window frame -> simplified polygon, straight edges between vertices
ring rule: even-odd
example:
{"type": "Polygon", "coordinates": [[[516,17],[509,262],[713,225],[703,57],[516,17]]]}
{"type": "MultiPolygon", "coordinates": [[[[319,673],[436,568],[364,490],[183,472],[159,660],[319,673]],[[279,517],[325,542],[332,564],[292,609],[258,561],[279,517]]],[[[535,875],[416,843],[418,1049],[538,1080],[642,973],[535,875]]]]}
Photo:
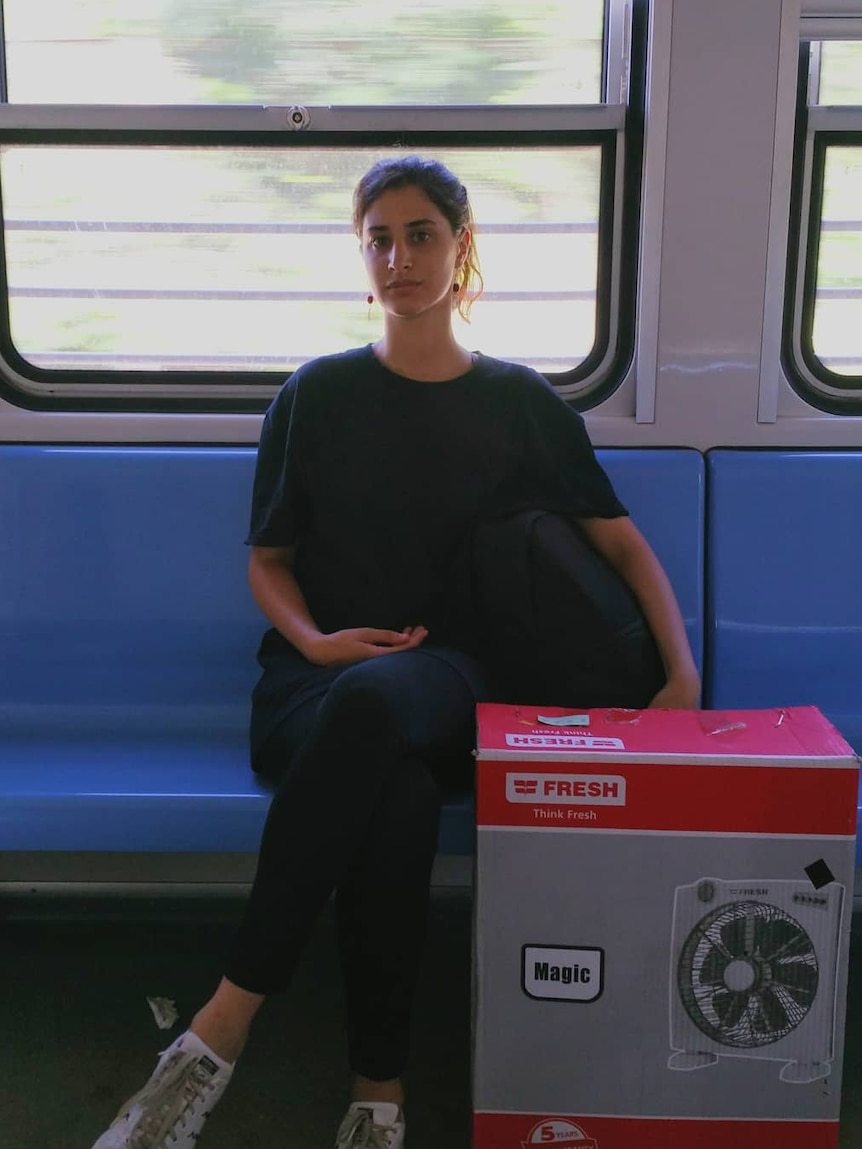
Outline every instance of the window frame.
{"type": "MultiPolygon", "coordinates": [[[[0,147],[15,145],[175,147],[350,148],[476,148],[600,147],[601,159],[595,341],[590,354],[572,371],[544,373],[564,397],[581,411],[598,404],[622,382],[633,354],[637,248],[646,56],[646,0],[607,0],[603,73],[604,103],[599,105],[377,106],[309,106],[310,123],[297,130],[290,119],[294,106],[14,104],[6,102],[5,43],[0,54],[0,147]]],[[[285,378],[285,371],[141,370],[36,367],[19,353],[12,340],[4,215],[0,216],[0,396],[17,406],[35,410],[88,411],[256,413],[264,411],[285,378]]]]}
{"type": "Polygon", "coordinates": [[[809,404],[829,414],[859,414],[862,410],[862,363],[857,374],[840,374],[830,370],[814,352],[813,337],[816,303],[817,272],[822,230],[822,211],[826,161],[830,147],[853,146],[862,148],[862,106],[828,106],[818,104],[820,65],[819,43],[825,39],[862,39],[862,20],[824,17],[802,21],[803,40],[800,46],[797,91],[797,105],[782,346],[782,367],[790,386],[809,404]]]}

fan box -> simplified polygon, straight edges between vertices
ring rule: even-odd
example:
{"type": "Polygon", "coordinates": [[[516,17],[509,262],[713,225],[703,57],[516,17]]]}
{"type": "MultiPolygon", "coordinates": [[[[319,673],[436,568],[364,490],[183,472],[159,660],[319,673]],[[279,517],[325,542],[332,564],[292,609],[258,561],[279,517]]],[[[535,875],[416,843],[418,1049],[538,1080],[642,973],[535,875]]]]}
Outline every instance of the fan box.
{"type": "Polygon", "coordinates": [[[858,759],[816,708],[752,711],[593,710],[582,714],[524,706],[481,705],[478,709],[474,1034],[474,1149],[525,1149],[536,1144],[570,1149],[836,1149],[838,1126],[857,811],[858,759]]]}

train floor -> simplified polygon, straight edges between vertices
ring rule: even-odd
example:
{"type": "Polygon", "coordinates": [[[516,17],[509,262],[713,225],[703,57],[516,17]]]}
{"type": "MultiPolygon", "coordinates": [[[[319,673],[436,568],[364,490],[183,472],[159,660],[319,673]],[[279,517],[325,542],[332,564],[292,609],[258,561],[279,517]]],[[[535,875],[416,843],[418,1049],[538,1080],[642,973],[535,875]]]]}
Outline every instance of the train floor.
{"type": "MultiPolygon", "coordinates": [[[[143,1084],[158,1051],[168,1045],[215,983],[238,906],[210,903],[194,909],[187,903],[174,912],[135,903],[114,914],[100,904],[61,918],[12,917],[0,925],[0,1149],[89,1149],[125,1097],[143,1084]],[[167,1035],[158,1029],[147,997],[174,1000],[180,1019],[167,1035]]],[[[255,1023],[250,1042],[229,1089],[201,1138],[201,1149],[331,1149],[349,1081],[344,1063],[339,984],[332,917],[327,913],[318,925],[291,992],[268,1002],[255,1023]]],[[[435,889],[427,955],[415,1024],[414,1055],[408,1075],[408,1149],[469,1149],[469,1099],[471,902],[469,889],[435,889]]],[[[842,1149],[862,1146],[862,919],[856,916],[852,949],[840,1145],[842,1149]]],[[[381,913],[380,929],[397,928],[397,922],[381,913]]]]}

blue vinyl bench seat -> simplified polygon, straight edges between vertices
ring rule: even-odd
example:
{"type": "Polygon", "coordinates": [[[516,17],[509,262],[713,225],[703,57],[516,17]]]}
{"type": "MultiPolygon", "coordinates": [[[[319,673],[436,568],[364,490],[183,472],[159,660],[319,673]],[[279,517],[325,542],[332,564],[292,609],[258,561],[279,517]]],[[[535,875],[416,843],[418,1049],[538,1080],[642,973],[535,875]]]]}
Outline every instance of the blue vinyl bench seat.
{"type": "MultiPolygon", "coordinates": [[[[250,771],[247,760],[246,713],[227,723],[223,715],[200,708],[181,715],[106,714],[100,719],[90,712],[85,723],[66,714],[47,713],[47,731],[20,722],[4,724],[0,748],[0,846],[6,850],[256,853],[272,789],[250,771]]],[[[471,853],[473,840],[473,803],[470,794],[448,796],[440,843],[442,853],[471,853]]]]}
{"type": "MultiPolygon", "coordinates": [[[[54,446],[0,446],[0,649],[0,851],[256,852],[271,793],[247,765],[248,698],[257,675],[255,651],[265,625],[247,586],[245,536],[255,458],[253,448],[54,446]]],[[[704,463],[694,450],[600,450],[599,454],[622,498],[655,548],[674,583],[698,659],[703,628],[704,463]]],[[[474,839],[472,795],[447,798],[438,847],[450,855],[471,853],[474,839]]]]}

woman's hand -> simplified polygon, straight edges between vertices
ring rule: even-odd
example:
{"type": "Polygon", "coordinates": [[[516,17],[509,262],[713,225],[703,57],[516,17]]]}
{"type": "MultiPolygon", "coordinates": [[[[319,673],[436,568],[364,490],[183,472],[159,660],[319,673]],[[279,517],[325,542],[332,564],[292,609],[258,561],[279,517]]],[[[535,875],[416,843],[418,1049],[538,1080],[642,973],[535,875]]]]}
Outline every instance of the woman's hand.
{"type": "Polygon", "coordinates": [[[658,646],[667,677],[666,683],[651,701],[650,708],[699,709],[700,681],[675,593],[658,559],[641,533],[627,517],[610,519],[599,518],[580,520],[580,524],[593,544],[608,560],[635,594],[658,646]]]}
{"type": "Polygon", "coordinates": [[[650,708],[689,709],[698,709],[700,696],[700,680],[698,674],[671,676],[649,704],[650,708]]]}
{"type": "Polygon", "coordinates": [[[297,547],[266,547],[254,546],[249,561],[249,573],[251,588],[257,603],[272,625],[311,663],[323,666],[347,665],[382,655],[417,648],[429,633],[424,626],[409,627],[401,631],[373,628],[353,628],[322,634],[309,610],[306,600],[293,572],[297,547]]]}
{"type": "Polygon", "coordinates": [[[353,628],[320,635],[304,645],[303,653],[308,660],[317,665],[326,666],[348,665],[384,655],[417,648],[427,636],[428,632],[424,626],[407,627],[402,632],[373,628],[353,628]]]}

